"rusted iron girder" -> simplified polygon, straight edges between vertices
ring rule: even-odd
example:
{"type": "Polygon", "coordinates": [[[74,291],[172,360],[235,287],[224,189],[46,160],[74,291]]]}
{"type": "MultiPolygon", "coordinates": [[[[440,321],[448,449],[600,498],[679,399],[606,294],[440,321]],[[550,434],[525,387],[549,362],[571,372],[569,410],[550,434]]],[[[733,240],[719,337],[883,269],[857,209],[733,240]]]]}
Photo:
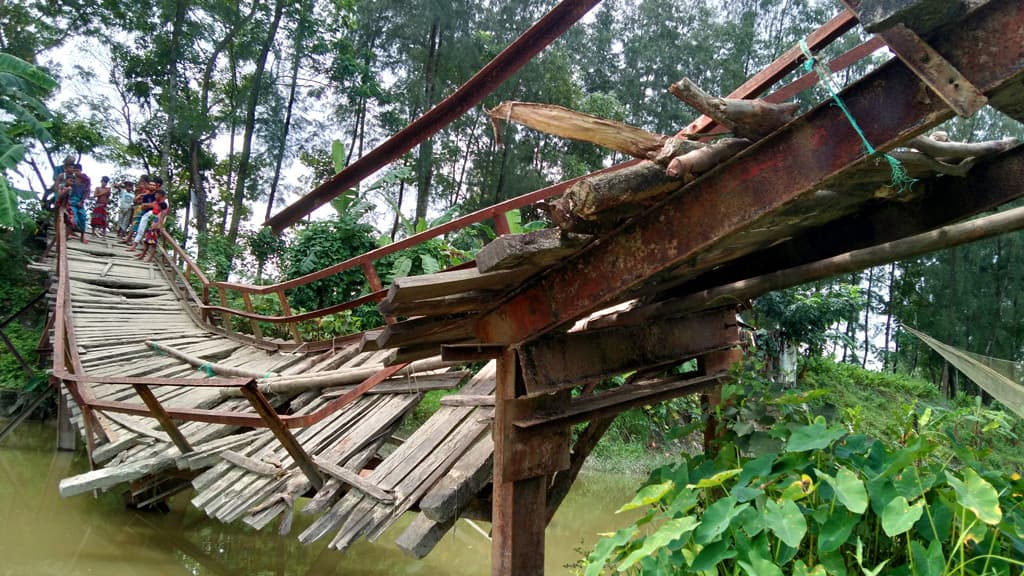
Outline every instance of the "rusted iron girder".
{"type": "MultiPolygon", "coordinates": [[[[654,275],[699,254],[701,250],[730,237],[798,197],[824,186],[850,169],[874,159],[865,156],[859,137],[839,108],[828,101],[654,207],[562,265],[543,274],[480,319],[476,333],[482,343],[515,344],[530,340],[600,307],[654,275]]],[[[975,12],[968,20],[931,39],[932,46],[989,97],[1005,87],[1013,90],[1024,69],[1024,3],[1014,0],[998,0],[975,12]]],[[[891,61],[840,93],[848,108],[876,149],[886,150],[948,118],[951,113],[902,62],[891,61]]],[[[719,262],[705,262],[707,268],[719,262]]]]}
{"type": "Polygon", "coordinates": [[[880,33],[888,46],[902,61],[952,109],[960,116],[966,118],[971,116],[986,105],[988,99],[955,68],[910,29],[901,24],[880,33]]]}
{"type": "Polygon", "coordinates": [[[830,223],[827,227],[811,230],[784,243],[730,262],[703,275],[675,286],[661,285],[651,301],[665,300],[684,296],[710,288],[821,260],[841,254],[919,234],[959,220],[977,215],[1024,196],[1024,145],[974,167],[966,178],[938,177],[916,183],[912,201],[887,203],[871,210],[865,210],[830,223]]]}
{"type": "Polygon", "coordinates": [[[616,327],[553,335],[528,343],[518,350],[527,396],[535,396],[582,384],[612,374],[616,374],[679,362],[704,353],[738,344],[739,338],[735,309],[727,308],[698,314],[688,317],[647,323],[641,326],[616,327]]]}
{"type": "Polygon", "coordinates": [[[277,234],[343,192],[355,186],[381,168],[389,164],[458,118],[478,104],[595,6],[601,0],[564,0],[525,32],[455,92],[398,133],[318,187],[265,222],[277,234]]]}

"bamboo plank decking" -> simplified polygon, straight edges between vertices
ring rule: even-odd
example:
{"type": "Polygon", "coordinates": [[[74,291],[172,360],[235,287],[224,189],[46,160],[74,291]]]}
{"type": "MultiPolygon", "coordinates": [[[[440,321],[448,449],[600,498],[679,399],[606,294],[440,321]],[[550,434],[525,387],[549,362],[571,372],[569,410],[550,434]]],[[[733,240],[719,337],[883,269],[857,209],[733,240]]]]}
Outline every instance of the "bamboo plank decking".
{"type": "MultiPolygon", "coordinates": [[[[183,454],[157,419],[129,414],[94,412],[109,441],[99,443],[92,454],[96,470],[61,481],[61,495],[68,496],[95,490],[121,490],[152,502],[183,488],[170,482],[170,473],[193,472],[191,505],[224,522],[242,521],[260,530],[278,519],[280,533],[288,532],[298,496],[311,496],[300,512],[320,516],[299,538],[306,543],[335,531],[333,546],[343,548],[363,534],[374,537],[410,509],[468,454],[478,461],[480,446],[488,440],[492,407],[443,407],[398,448],[385,455],[383,449],[407,414],[418,404],[425,390],[456,388],[469,373],[437,370],[441,362],[428,360],[405,369],[316,424],[294,430],[296,440],[324,471],[325,485],[317,491],[271,430],[189,421],[177,425],[192,451],[183,454]],[[375,458],[380,461],[374,471],[363,470],[375,458]]],[[[81,365],[89,376],[211,378],[193,359],[224,369],[256,374],[271,403],[296,415],[313,414],[383,367],[391,352],[355,343],[324,353],[309,354],[270,352],[207,330],[196,324],[156,264],[139,262],[112,241],[95,240],[86,245],[70,240],[67,260],[71,291],[71,310],[81,365]]],[[[230,388],[154,386],[150,390],[163,407],[254,413],[250,403],[230,388]]],[[[126,384],[90,383],[90,390],[97,400],[140,403],[137,391],[126,384]]],[[[466,394],[487,394],[494,391],[493,363],[463,388],[466,394]]],[[[61,388],[75,427],[84,439],[86,433],[84,415],[66,388],[61,388]]]]}

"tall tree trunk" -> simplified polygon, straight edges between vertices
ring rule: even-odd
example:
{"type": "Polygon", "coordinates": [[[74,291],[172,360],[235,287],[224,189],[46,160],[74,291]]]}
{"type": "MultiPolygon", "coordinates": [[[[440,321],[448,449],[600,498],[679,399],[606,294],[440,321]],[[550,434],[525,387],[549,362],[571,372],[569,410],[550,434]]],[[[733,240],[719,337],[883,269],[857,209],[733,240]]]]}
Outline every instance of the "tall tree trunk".
{"type": "MultiPolygon", "coordinates": [[[[234,51],[229,49],[229,65],[231,72],[230,76],[231,80],[231,87],[229,99],[229,106],[231,111],[230,118],[228,166],[226,181],[226,190],[232,190],[235,176],[235,147],[237,131],[237,124],[235,111],[237,110],[238,78],[238,72],[237,63],[233,53],[234,51]]],[[[225,235],[227,230],[227,223],[230,212],[230,204],[226,204],[222,216],[219,229],[220,235],[225,235]]]]}
{"type": "Polygon", "coordinates": [[[883,363],[883,371],[890,368],[890,354],[889,349],[890,345],[894,300],[894,293],[895,275],[896,263],[890,263],[888,282],[888,297],[886,305],[886,322],[884,340],[883,363]]]}
{"type": "MultiPolygon", "coordinates": [[[[209,235],[209,200],[205,186],[205,181],[200,160],[203,144],[209,137],[208,131],[193,131],[189,144],[189,172],[191,184],[191,203],[196,216],[197,253],[200,258],[205,254],[209,235]]],[[[213,75],[221,53],[232,45],[237,34],[252,20],[258,9],[258,4],[254,3],[249,13],[232,25],[224,36],[215,45],[206,64],[201,82],[200,119],[209,120],[210,112],[210,93],[213,81],[213,75]]],[[[229,59],[233,59],[229,52],[229,59]]]]}
{"type": "MultiPolygon", "coordinates": [[[[432,181],[433,143],[433,138],[429,138],[419,145],[417,164],[417,197],[414,223],[418,223],[421,219],[426,220],[429,203],[429,194],[432,181]]],[[[424,100],[423,111],[427,110],[432,106],[435,92],[435,80],[438,54],[440,45],[441,31],[439,18],[435,18],[431,25],[428,41],[428,52],[424,72],[424,100]]]]}
{"type": "Polygon", "coordinates": [[[174,134],[176,127],[178,100],[178,85],[179,79],[178,62],[181,49],[180,45],[186,15],[189,8],[189,0],[175,0],[175,10],[172,28],[168,67],[169,76],[167,88],[166,117],[166,128],[161,148],[161,162],[164,174],[165,189],[169,189],[173,172],[171,164],[171,150],[174,140],[174,134]]]}
{"type": "Polygon", "coordinates": [[[283,161],[287,148],[287,140],[289,134],[297,88],[297,79],[301,61],[304,54],[304,48],[307,30],[306,15],[309,10],[309,2],[303,2],[301,10],[297,20],[293,46],[293,59],[290,74],[290,86],[280,144],[275,157],[275,167],[273,172],[265,218],[270,219],[277,193],[283,161]]]}
{"type": "Polygon", "coordinates": [[[868,273],[868,279],[866,295],[864,321],[863,325],[864,331],[864,356],[861,360],[862,367],[866,368],[867,361],[870,347],[870,327],[869,323],[870,319],[871,301],[873,291],[874,273],[874,268],[869,268],[868,273]]]}
{"type": "MultiPolygon", "coordinates": [[[[275,4],[273,18],[265,40],[257,60],[247,106],[241,154],[239,161],[234,193],[232,198],[230,226],[226,234],[228,246],[233,246],[237,243],[238,231],[243,211],[246,185],[248,184],[251,157],[252,143],[256,120],[256,111],[262,86],[264,73],[269,53],[273,44],[284,10],[285,0],[278,0],[275,4]]],[[[229,254],[227,270],[219,271],[222,278],[226,278],[230,271],[230,266],[234,254],[229,254]]]]}
{"type": "Polygon", "coordinates": [[[390,236],[392,242],[395,241],[400,225],[400,211],[404,195],[405,181],[401,180],[399,187],[396,208],[393,224],[390,236]]]}

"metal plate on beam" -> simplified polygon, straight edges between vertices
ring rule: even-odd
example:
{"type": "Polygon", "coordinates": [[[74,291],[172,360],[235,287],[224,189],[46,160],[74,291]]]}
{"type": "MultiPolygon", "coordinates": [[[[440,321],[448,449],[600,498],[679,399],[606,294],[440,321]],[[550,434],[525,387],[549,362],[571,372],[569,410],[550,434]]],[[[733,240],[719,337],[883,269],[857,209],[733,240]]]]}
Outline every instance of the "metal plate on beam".
{"type": "Polygon", "coordinates": [[[987,104],[987,98],[950,63],[912,31],[900,24],[879,34],[893,52],[930,88],[952,109],[962,117],[970,117],[987,104]]]}

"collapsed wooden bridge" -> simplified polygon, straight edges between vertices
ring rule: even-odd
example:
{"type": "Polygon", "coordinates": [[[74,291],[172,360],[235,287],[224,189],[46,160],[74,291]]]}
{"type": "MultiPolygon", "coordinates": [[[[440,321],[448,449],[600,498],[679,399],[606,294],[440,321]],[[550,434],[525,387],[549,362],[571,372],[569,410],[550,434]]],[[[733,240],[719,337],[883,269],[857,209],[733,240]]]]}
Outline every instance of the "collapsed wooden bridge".
{"type": "MultiPolygon", "coordinates": [[[[885,44],[897,56],[839,93],[850,115],[828,102],[768,130],[746,130],[747,141],[720,147],[711,163],[680,160],[720,123],[740,134],[749,124],[721,114],[720,101],[700,111],[709,113],[674,138],[639,135],[672,151],[626,147],[638,160],[511,200],[299,279],[267,287],[209,281],[169,236],[154,265],[138,263],[110,242],[69,242],[61,221],[47,266],[53,271],[52,380],[61,392],[62,421],[84,437],[94,470],[61,482],[63,495],[117,489],[138,507],[158,503],[181,490],[193,489],[192,504],[218,519],[289,531],[294,507],[317,517],[298,537],[303,543],[327,537],[341,550],[360,537],[374,538],[408,510],[419,513],[397,544],[417,557],[426,554],[460,515],[492,521],[494,573],[542,573],[544,527],[567,492],[587,456],[619,411],[687,394],[701,394],[708,404],[738,356],[737,305],[764,292],[1024,227],[1020,209],[953,225],[1024,195],[1024,151],[1012,141],[969,146],[917,137],[956,112],[969,115],[987,102],[1017,120],[1024,119],[1024,6],[1013,0],[971,2],[936,19],[930,2],[863,2],[851,6],[808,38],[806,50],[817,50],[859,23],[880,36],[826,64],[834,69],[885,44]],[[493,219],[500,234],[470,265],[382,285],[373,262],[389,254],[469,224],[493,219]],[[292,314],[287,291],[353,269],[364,272],[368,294],[318,311],[292,314]],[[302,341],[301,324],[375,301],[389,323],[382,329],[328,341],[302,341]],[[508,235],[504,212],[554,197],[551,216],[561,227],[525,235],[508,235]],[[875,147],[903,159],[918,180],[904,190],[892,191],[888,167],[866,152],[849,119],[853,117],[875,147]],[[429,419],[403,439],[397,429],[428,389],[457,389],[429,419]],[[256,314],[256,298],[277,298],[282,316],[256,314]],[[623,385],[595,393],[602,378],[633,372],[623,385]],[[265,336],[270,325],[287,328],[291,341],[265,336]],[[679,375],[670,370],[693,358],[698,369],[679,375]],[[471,374],[458,368],[474,361],[484,366],[471,374]]],[[[279,230],[421,141],[496,86],[494,77],[482,73],[452,98],[269,222],[279,230]]],[[[596,2],[565,1],[495,60],[496,66],[528,59],[596,2]]],[[[804,56],[797,46],[729,96],[753,99],[795,68],[804,56]]],[[[796,88],[785,87],[764,98],[769,103],[789,99],[796,88]]],[[[74,440],[66,429],[59,439],[66,448],[74,440]]],[[[814,75],[793,82],[807,88],[814,75]]]]}

